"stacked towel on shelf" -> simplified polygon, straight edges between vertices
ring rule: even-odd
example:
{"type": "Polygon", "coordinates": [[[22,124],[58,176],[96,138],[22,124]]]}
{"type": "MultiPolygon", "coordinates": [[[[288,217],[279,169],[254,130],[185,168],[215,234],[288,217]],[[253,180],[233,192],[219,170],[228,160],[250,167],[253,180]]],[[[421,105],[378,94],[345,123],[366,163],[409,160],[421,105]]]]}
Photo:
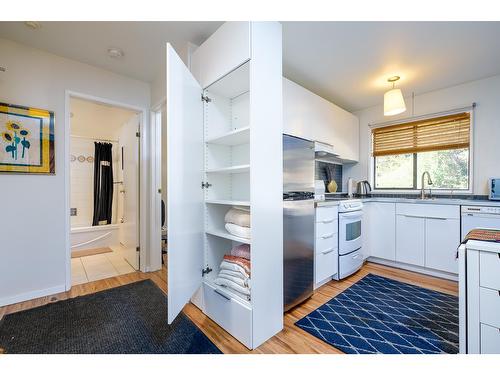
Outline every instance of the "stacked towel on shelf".
{"type": "Polygon", "coordinates": [[[232,208],[225,214],[225,227],[227,231],[231,234],[235,236],[244,238],[248,239],[251,237],[250,224],[250,211],[246,209],[238,208],[232,208]]]}
{"type": "Polygon", "coordinates": [[[241,244],[232,248],[231,253],[232,256],[239,257],[250,260],[250,245],[246,244],[241,244]]]}
{"type": "MultiPolygon", "coordinates": [[[[219,274],[215,280],[215,284],[225,287],[236,293],[242,295],[249,300],[250,296],[250,282],[251,268],[249,259],[232,255],[225,255],[221,263],[219,274]]],[[[231,250],[231,253],[236,252],[241,252],[243,249],[235,249],[240,246],[237,246],[231,250]]],[[[250,249],[248,248],[248,258],[250,249]]]]}

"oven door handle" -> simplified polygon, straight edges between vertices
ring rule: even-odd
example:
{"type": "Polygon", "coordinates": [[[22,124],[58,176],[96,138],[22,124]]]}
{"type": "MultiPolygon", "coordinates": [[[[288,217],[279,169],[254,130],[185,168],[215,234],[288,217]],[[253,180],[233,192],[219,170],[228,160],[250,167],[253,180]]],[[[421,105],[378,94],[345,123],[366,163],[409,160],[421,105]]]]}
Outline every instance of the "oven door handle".
{"type": "Polygon", "coordinates": [[[340,213],[339,216],[340,219],[349,219],[358,218],[362,218],[363,215],[362,211],[354,211],[352,212],[340,213]]]}

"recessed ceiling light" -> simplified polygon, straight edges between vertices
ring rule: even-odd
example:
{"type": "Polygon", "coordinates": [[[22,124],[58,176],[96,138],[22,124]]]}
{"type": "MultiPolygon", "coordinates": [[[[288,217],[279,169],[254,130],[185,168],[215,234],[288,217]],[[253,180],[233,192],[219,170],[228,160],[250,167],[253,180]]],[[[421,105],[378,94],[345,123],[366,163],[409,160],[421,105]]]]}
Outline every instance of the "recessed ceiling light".
{"type": "Polygon", "coordinates": [[[108,48],[107,53],[108,51],[108,56],[112,57],[110,58],[114,58],[118,59],[123,57],[124,56],[124,52],[120,48],[112,47],[113,48],[108,48]]]}
{"type": "Polygon", "coordinates": [[[30,28],[36,30],[41,28],[41,26],[40,22],[36,21],[24,21],[25,25],[30,28]]]}

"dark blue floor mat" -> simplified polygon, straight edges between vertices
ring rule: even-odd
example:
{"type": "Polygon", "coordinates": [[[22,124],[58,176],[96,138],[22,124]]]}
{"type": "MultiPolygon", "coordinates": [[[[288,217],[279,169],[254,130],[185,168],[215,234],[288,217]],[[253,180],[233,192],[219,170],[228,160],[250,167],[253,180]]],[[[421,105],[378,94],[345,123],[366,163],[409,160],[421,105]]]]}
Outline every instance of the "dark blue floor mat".
{"type": "Polygon", "coordinates": [[[456,296],[449,295],[375,275],[369,274],[349,288],[294,324],[313,335],[346,353],[369,354],[421,354],[458,353],[458,300],[456,296]]]}

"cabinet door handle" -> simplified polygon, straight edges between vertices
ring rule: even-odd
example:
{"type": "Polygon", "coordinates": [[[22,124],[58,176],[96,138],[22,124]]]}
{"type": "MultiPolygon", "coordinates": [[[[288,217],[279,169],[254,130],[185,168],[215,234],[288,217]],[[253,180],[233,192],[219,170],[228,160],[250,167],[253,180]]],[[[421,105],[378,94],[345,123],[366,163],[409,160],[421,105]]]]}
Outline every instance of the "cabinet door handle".
{"type": "Polygon", "coordinates": [[[331,238],[333,237],[335,233],[330,233],[332,234],[325,235],[320,238],[325,239],[331,238]]]}
{"type": "Polygon", "coordinates": [[[322,254],[326,255],[327,254],[332,252],[336,249],[333,248],[330,248],[330,249],[323,251],[322,250],[322,254]]]}
{"type": "Polygon", "coordinates": [[[224,293],[218,289],[215,289],[214,291],[221,296],[227,300],[231,300],[231,298],[224,293]]]}
{"type": "Polygon", "coordinates": [[[447,220],[447,218],[439,217],[430,217],[426,216],[410,215],[405,214],[403,215],[404,217],[413,218],[431,219],[440,220],[447,220]]]}
{"type": "Polygon", "coordinates": [[[333,219],[329,219],[331,220],[323,220],[322,223],[325,224],[331,223],[335,220],[333,219]]]}

